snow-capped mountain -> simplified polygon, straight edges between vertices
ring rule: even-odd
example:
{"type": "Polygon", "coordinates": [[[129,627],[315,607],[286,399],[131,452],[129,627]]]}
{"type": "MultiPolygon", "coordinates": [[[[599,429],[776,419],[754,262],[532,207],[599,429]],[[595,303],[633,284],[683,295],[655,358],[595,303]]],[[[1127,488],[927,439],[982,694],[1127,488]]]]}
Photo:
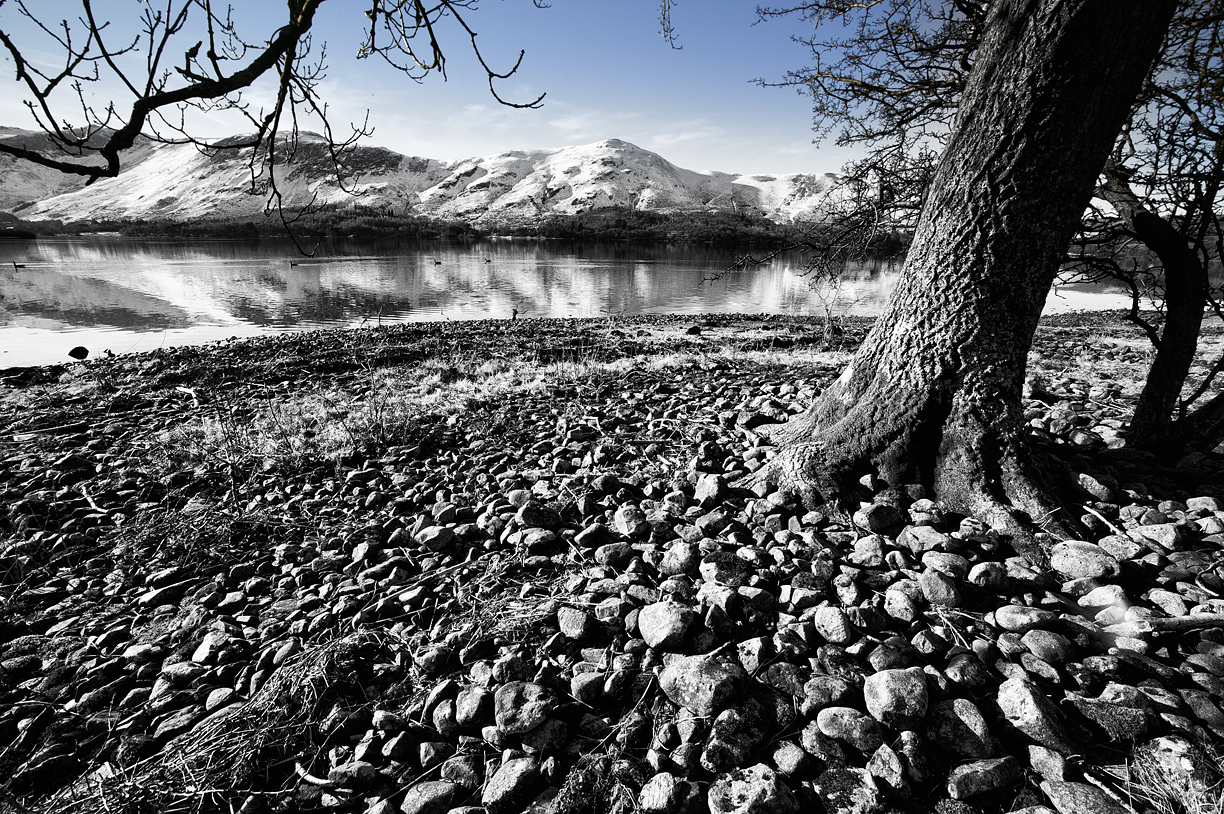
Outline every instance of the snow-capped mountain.
{"type": "MultiPolygon", "coordinates": [[[[65,174],[53,169],[5,155],[0,155],[0,211],[9,211],[21,204],[44,199],[83,187],[85,181],[83,177],[65,174]]],[[[68,157],[58,153],[51,141],[44,133],[0,126],[0,142],[16,148],[40,152],[53,157],[68,157]]],[[[150,143],[140,140],[125,158],[133,164],[141,162],[148,156],[150,143]]],[[[95,159],[98,164],[102,163],[101,159],[95,159]]]]}
{"type": "MultiPolygon", "coordinates": [[[[406,156],[382,148],[361,147],[347,160],[356,177],[344,190],[336,182],[324,139],[304,133],[290,162],[279,170],[278,185],[287,208],[301,207],[310,201],[342,207],[358,206],[469,222],[478,225],[530,222],[551,214],[574,214],[611,205],[658,211],[732,210],[749,212],[782,222],[803,218],[822,208],[837,188],[836,176],[799,174],[744,176],[720,172],[696,172],[678,167],[656,154],[615,138],[584,146],[509,152],[453,162],[406,156]]],[[[38,168],[19,183],[0,184],[0,205],[27,219],[86,220],[90,219],[181,220],[215,217],[256,217],[264,211],[265,195],[252,192],[251,150],[246,149],[206,154],[189,145],[147,144],[119,176],[84,187],[79,179],[50,175],[38,168]]],[[[8,178],[23,163],[0,155],[0,178],[8,178]]]]}

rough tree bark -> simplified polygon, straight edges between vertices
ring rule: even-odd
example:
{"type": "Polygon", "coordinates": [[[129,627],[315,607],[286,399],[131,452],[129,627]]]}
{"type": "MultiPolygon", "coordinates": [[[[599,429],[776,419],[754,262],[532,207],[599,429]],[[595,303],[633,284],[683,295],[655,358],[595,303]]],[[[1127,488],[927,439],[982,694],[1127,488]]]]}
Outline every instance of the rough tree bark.
{"type": "Polygon", "coordinates": [[[1198,407],[1194,411],[1177,422],[1178,435],[1186,448],[1201,452],[1206,452],[1216,449],[1224,435],[1224,392],[1220,392],[1198,407]]]}
{"type": "Polygon", "coordinates": [[[1178,400],[1196,354],[1209,284],[1207,269],[1184,237],[1166,220],[1146,209],[1131,189],[1120,167],[1110,160],[1105,166],[1099,194],[1113,206],[1129,230],[1158,257],[1164,270],[1166,313],[1153,361],[1129,425],[1128,445],[1169,457],[1179,454],[1185,442],[1175,417],[1178,400]]]}
{"type": "Polygon", "coordinates": [[[999,529],[1017,530],[1024,519],[1041,521],[1055,508],[1034,472],[1024,433],[1021,395],[1028,351],[1049,289],[1114,140],[1155,57],[1174,10],[1174,0],[1000,0],[992,5],[984,36],[949,139],[933,179],[897,291],[844,372],[805,413],[776,433],[780,453],[759,477],[800,493],[807,503],[845,494],[859,477],[873,471],[889,484],[924,482],[948,508],[978,517],[999,529]]]}

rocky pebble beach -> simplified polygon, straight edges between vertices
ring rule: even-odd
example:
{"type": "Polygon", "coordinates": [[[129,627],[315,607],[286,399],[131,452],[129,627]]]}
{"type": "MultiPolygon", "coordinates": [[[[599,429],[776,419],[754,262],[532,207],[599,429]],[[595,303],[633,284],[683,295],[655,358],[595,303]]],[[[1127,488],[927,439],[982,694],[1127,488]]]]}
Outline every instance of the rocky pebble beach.
{"type": "Polygon", "coordinates": [[[886,814],[1097,814],[1220,809],[1218,750],[1224,740],[1224,466],[1219,455],[1192,454],[1171,465],[1123,446],[1122,430],[1149,351],[1116,316],[1047,323],[1037,336],[1026,399],[1034,439],[1065,462],[1064,499],[1082,509],[1083,540],[1038,535],[1049,557],[1028,559],[977,519],[948,513],[921,486],[866,479],[853,518],[808,509],[772,490],[738,485],[775,454],[760,430],[801,412],[847,360],[866,325],[852,322],[834,337],[818,319],[742,317],[452,323],[307,333],[0,373],[0,809],[15,811],[142,811],[640,814],[886,814]],[[490,365],[546,371],[546,386],[465,387],[490,365]],[[392,372],[401,387],[429,385],[436,398],[406,415],[386,391],[392,372]],[[324,450],[311,443],[335,425],[349,440],[324,450]],[[277,405],[310,405],[310,422],[277,405]]]}

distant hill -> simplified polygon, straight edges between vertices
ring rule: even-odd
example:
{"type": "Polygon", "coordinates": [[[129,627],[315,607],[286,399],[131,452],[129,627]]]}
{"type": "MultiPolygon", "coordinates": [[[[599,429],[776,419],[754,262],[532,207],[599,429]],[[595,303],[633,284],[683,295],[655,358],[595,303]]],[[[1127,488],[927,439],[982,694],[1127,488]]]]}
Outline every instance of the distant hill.
{"type": "MultiPolygon", "coordinates": [[[[339,188],[332,176],[325,140],[315,134],[304,134],[280,185],[288,209],[304,206],[314,197],[317,204],[463,222],[482,229],[529,226],[548,219],[612,208],[646,212],[730,212],[786,223],[811,216],[839,191],[834,174],[743,175],[686,170],[628,142],[611,139],[583,146],[510,152],[453,162],[406,156],[378,147],[359,147],[349,160],[356,173],[356,197],[339,188]]],[[[121,176],[84,186],[83,181],[0,155],[0,208],[28,220],[176,221],[257,218],[263,215],[264,196],[251,193],[250,149],[205,154],[191,146],[144,143],[137,146],[121,176]]],[[[27,146],[47,145],[43,134],[0,127],[0,139],[20,140],[27,146]]]]}

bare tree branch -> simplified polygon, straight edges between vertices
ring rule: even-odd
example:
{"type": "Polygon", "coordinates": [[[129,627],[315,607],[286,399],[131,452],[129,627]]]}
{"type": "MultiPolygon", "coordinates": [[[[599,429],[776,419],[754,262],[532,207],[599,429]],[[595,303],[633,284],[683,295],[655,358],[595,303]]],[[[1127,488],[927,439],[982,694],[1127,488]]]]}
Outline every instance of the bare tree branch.
{"type": "MultiPolygon", "coordinates": [[[[339,187],[354,192],[347,160],[358,140],[372,134],[368,119],[349,128],[349,135],[339,139],[318,89],[326,74],[326,43],[313,54],[311,39],[317,11],[325,0],[288,0],[284,23],[259,44],[241,35],[228,8],[220,15],[209,0],[165,0],[160,6],[146,5],[139,19],[140,33],[114,48],[107,35],[111,22],[100,17],[93,0],[82,0],[79,20],[51,26],[24,0],[17,0],[14,7],[65,61],[55,71],[45,71],[25,57],[39,46],[17,41],[11,32],[0,29],[0,43],[11,57],[28,106],[57,155],[0,143],[0,153],[94,181],[119,175],[125,154],[141,138],[169,144],[191,144],[207,154],[248,149],[251,192],[266,195],[266,206],[288,224],[311,208],[313,201],[296,213],[285,213],[280,175],[294,158],[304,115],[319,120],[339,187]],[[191,110],[237,113],[252,127],[250,135],[213,141],[199,138],[188,129],[186,113],[191,110]],[[132,98],[124,113],[117,100],[95,108],[85,97],[84,84],[100,82],[104,73],[116,79],[132,98]],[[275,80],[275,97],[268,110],[255,109],[243,94],[265,78],[275,80]],[[138,52],[145,57],[138,77],[127,58],[138,52]],[[76,100],[67,103],[63,90],[70,84],[76,100]]],[[[477,42],[477,33],[465,13],[476,8],[476,0],[369,0],[367,38],[357,57],[379,56],[416,82],[433,72],[446,76],[445,40],[462,36],[486,76],[494,99],[512,108],[538,107],[544,95],[520,104],[498,94],[494,81],[512,77],[522,65],[523,54],[506,70],[493,69],[477,42]]]]}

